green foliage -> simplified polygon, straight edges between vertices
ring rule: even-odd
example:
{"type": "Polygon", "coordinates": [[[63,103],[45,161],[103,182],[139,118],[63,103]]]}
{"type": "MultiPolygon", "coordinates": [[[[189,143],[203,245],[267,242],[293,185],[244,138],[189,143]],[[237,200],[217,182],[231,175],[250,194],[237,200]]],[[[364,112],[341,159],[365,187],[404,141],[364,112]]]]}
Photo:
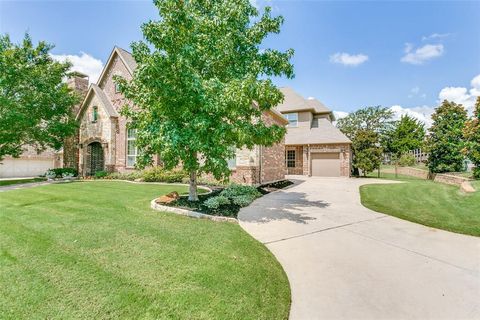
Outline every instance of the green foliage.
{"type": "Polygon", "coordinates": [[[104,171],[99,171],[95,172],[94,178],[97,179],[102,179],[108,176],[108,172],[104,171]]]}
{"type": "Polygon", "coordinates": [[[449,172],[456,172],[464,170],[464,157],[462,150],[464,146],[463,139],[463,132],[467,118],[467,114],[462,105],[444,100],[441,106],[437,108],[432,116],[433,124],[429,130],[429,134],[427,140],[427,145],[429,153],[428,165],[430,172],[436,173],[449,172]]]}
{"type": "Polygon", "coordinates": [[[230,198],[243,195],[250,196],[254,198],[261,196],[260,192],[255,187],[246,185],[233,184],[222,190],[221,195],[225,196],[230,198]]]}
{"type": "Polygon", "coordinates": [[[362,170],[364,176],[376,169],[381,165],[382,148],[378,146],[378,140],[379,142],[378,134],[372,131],[366,130],[361,130],[357,132],[352,148],[354,153],[353,162],[353,166],[358,169],[362,170]]]}
{"type": "Polygon", "coordinates": [[[219,196],[215,196],[208,199],[203,203],[206,207],[213,210],[217,210],[222,206],[231,204],[231,203],[230,199],[224,196],[220,195],[219,196]]]}
{"type": "Polygon", "coordinates": [[[56,178],[60,178],[63,177],[64,174],[69,174],[73,176],[77,176],[78,175],[78,171],[74,168],[56,168],[54,169],[50,169],[50,171],[51,171],[55,174],[56,178]]]}
{"type": "Polygon", "coordinates": [[[403,154],[399,159],[399,160],[398,164],[401,166],[411,166],[415,165],[415,158],[412,154],[406,153],[407,154],[403,154]]]}
{"type": "Polygon", "coordinates": [[[352,164],[354,174],[358,174],[358,169],[362,169],[365,175],[379,167],[381,162],[381,157],[383,150],[380,146],[387,144],[387,133],[391,131],[393,124],[392,118],[393,112],[387,108],[379,106],[363,108],[351,113],[346,117],[337,121],[337,126],[352,142],[353,157],[352,164]]]}
{"type": "Polygon", "coordinates": [[[40,42],[35,47],[28,33],[20,44],[13,44],[7,35],[0,36],[0,160],[7,155],[18,157],[22,152],[22,146],[31,145],[39,151],[43,151],[48,147],[58,149],[62,146],[64,139],[74,133],[76,125],[71,111],[78,98],[62,80],[66,77],[71,64],[55,62],[49,54],[53,46],[44,42],[40,42]]]}
{"type": "Polygon", "coordinates": [[[473,171],[473,175],[476,179],[480,179],[480,97],[478,97],[475,106],[473,117],[467,121],[464,129],[463,133],[465,140],[465,146],[464,153],[472,162],[475,166],[473,171]]]}
{"type": "Polygon", "coordinates": [[[146,169],[142,174],[144,181],[149,182],[158,182],[175,183],[179,183],[189,175],[185,171],[176,169],[174,170],[167,170],[162,167],[156,166],[151,168],[146,169]]]}
{"type": "Polygon", "coordinates": [[[425,138],[425,125],[420,121],[408,115],[403,115],[399,121],[395,122],[391,130],[387,132],[385,142],[386,140],[385,151],[393,153],[398,156],[406,153],[411,150],[418,149],[423,146],[425,138]]]}
{"type": "Polygon", "coordinates": [[[133,171],[129,172],[119,172],[109,173],[108,176],[104,177],[107,179],[116,180],[125,180],[132,181],[143,178],[143,172],[141,171],[133,171]]]}
{"type": "Polygon", "coordinates": [[[145,42],[132,43],[133,55],[139,67],[135,70],[132,81],[116,77],[120,90],[135,107],[126,106],[122,113],[130,119],[132,127],[137,129],[137,146],[140,150],[139,165],[148,165],[155,154],[159,154],[166,168],[171,169],[181,163],[183,167],[191,176],[191,200],[196,200],[195,188],[196,176],[202,172],[211,173],[218,181],[230,176],[227,160],[233,156],[236,148],[252,148],[256,145],[271,145],[281,140],[285,133],[285,128],[277,125],[268,126],[260,120],[263,113],[281,102],[284,97],[269,78],[283,76],[293,78],[293,67],[289,61],[293,54],[291,48],[286,52],[260,47],[265,37],[272,33],[279,33],[283,17],[271,17],[271,9],[267,7],[261,16],[249,0],[194,0],[190,1],[156,0],[155,4],[160,14],[160,20],[146,22],[142,27],[145,42]]]}

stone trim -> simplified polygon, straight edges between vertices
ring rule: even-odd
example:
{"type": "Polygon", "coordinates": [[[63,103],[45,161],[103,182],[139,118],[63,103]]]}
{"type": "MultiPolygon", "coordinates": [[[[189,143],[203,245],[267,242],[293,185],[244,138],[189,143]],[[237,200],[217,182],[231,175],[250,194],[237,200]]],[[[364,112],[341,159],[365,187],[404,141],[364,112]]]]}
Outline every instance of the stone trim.
{"type": "Polygon", "coordinates": [[[238,225],[238,221],[236,218],[210,215],[190,210],[179,208],[162,205],[156,203],[155,199],[153,199],[150,204],[152,209],[157,211],[173,213],[180,215],[191,217],[191,218],[206,219],[218,222],[224,222],[237,223],[238,225]]]}

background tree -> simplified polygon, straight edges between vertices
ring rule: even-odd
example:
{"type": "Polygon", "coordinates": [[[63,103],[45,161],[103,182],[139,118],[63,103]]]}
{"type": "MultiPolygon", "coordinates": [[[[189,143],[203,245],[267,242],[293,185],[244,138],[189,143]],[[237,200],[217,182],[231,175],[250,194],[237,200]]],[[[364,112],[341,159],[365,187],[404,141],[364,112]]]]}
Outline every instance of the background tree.
{"type": "Polygon", "coordinates": [[[441,106],[437,108],[432,116],[433,124],[429,130],[429,134],[427,140],[427,145],[429,153],[428,165],[430,172],[436,173],[449,172],[454,172],[463,171],[464,163],[464,156],[461,151],[464,145],[463,140],[463,131],[467,117],[467,113],[461,104],[458,104],[444,100],[441,106]]]}
{"type": "Polygon", "coordinates": [[[464,152],[467,156],[472,162],[475,166],[473,174],[476,179],[480,179],[480,97],[478,97],[475,106],[473,117],[469,120],[467,122],[463,131],[466,142],[464,152]]]}
{"type": "Polygon", "coordinates": [[[420,148],[424,145],[425,137],[425,125],[420,121],[408,115],[402,115],[399,121],[395,122],[391,130],[387,134],[387,140],[386,151],[394,154],[398,159],[403,154],[407,153],[408,151],[420,148]]]}
{"type": "Polygon", "coordinates": [[[352,160],[353,174],[358,176],[358,169],[366,170],[370,172],[379,167],[381,162],[382,146],[387,144],[388,133],[391,129],[394,123],[392,120],[393,112],[387,108],[378,106],[368,107],[360,109],[337,121],[337,126],[352,142],[352,147],[353,155],[352,160]],[[372,163],[378,166],[371,169],[372,163]],[[356,160],[357,154],[361,159],[356,160]],[[371,161],[367,160],[371,157],[371,161]]]}
{"type": "Polygon", "coordinates": [[[70,64],[53,61],[49,54],[53,46],[41,41],[36,47],[27,34],[21,44],[13,44],[7,35],[1,35],[0,40],[0,160],[7,155],[18,157],[22,152],[23,145],[30,145],[36,148],[39,152],[48,147],[58,149],[62,146],[64,138],[75,132],[75,123],[71,112],[72,106],[79,100],[63,80],[67,75],[70,64]]]}
{"type": "Polygon", "coordinates": [[[271,145],[282,140],[286,129],[277,125],[268,126],[260,120],[262,114],[282,101],[283,96],[268,77],[275,76],[293,77],[293,67],[289,62],[294,50],[283,52],[271,49],[260,49],[260,44],[269,33],[279,33],[283,18],[271,16],[271,8],[266,8],[262,16],[247,0],[193,0],[189,1],[167,0],[155,0],[155,4],[159,11],[161,20],[147,22],[141,27],[146,42],[132,43],[133,55],[138,65],[131,82],[117,78],[122,92],[133,104],[122,111],[131,120],[131,127],[137,129],[137,145],[140,151],[140,165],[149,164],[154,154],[159,154],[166,168],[173,168],[181,163],[190,175],[190,200],[197,200],[196,187],[197,175],[204,172],[211,173],[219,180],[230,176],[227,160],[235,155],[235,148],[252,148],[256,145],[271,145]]]}

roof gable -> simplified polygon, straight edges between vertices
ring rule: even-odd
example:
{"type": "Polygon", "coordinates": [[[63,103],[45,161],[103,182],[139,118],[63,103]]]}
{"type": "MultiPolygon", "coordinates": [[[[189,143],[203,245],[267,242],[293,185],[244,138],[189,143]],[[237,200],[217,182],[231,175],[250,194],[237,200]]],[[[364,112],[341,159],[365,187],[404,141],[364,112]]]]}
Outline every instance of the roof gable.
{"type": "Polygon", "coordinates": [[[100,103],[103,108],[110,117],[118,117],[119,115],[113,106],[108,98],[98,85],[94,84],[91,84],[89,89],[86,95],[76,116],[77,122],[81,118],[86,108],[93,97],[97,96],[100,103]]]}
{"type": "Polygon", "coordinates": [[[97,79],[97,84],[101,84],[105,79],[108,74],[108,71],[111,67],[116,56],[117,58],[117,55],[125,66],[130,75],[133,76],[133,73],[136,68],[137,65],[132,55],[127,51],[116,46],[115,46],[112,51],[102,72],[98,80],[97,79]]]}
{"type": "Polygon", "coordinates": [[[318,100],[313,98],[311,99],[306,99],[289,87],[284,87],[280,89],[284,96],[284,101],[275,107],[276,110],[282,113],[300,111],[304,110],[308,110],[316,114],[333,113],[325,105],[318,100]]]}

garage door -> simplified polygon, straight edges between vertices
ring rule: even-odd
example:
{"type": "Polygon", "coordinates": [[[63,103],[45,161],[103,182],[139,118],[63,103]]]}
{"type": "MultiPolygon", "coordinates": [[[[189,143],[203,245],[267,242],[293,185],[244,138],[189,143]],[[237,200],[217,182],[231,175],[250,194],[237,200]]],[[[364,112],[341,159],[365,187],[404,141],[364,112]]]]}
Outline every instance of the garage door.
{"type": "Polygon", "coordinates": [[[49,169],[54,167],[54,160],[52,159],[4,159],[0,165],[0,178],[19,177],[31,177],[40,175],[45,173],[49,169]]]}
{"type": "Polygon", "coordinates": [[[312,153],[311,156],[312,176],[336,177],[340,176],[340,153],[312,153]]]}

